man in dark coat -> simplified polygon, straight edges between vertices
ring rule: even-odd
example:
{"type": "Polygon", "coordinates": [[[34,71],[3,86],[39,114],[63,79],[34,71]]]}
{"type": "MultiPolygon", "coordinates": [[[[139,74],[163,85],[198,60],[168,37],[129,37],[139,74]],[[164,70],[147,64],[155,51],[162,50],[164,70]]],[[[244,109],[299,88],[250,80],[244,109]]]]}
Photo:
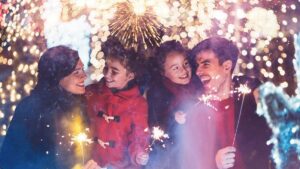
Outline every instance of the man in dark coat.
{"type": "MultiPolygon", "coordinates": [[[[183,131],[185,133],[183,141],[192,147],[191,153],[196,152],[204,157],[192,161],[193,165],[188,165],[189,168],[201,169],[199,168],[208,169],[214,168],[223,169],[231,168],[242,169],[267,169],[271,166],[269,156],[271,147],[268,146],[266,142],[271,137],[271,132],[263,118],[261,118],[255,113],[256,107],[255,96],[258,96],[257,87],[261,83],[257,80],[245,77],[231,77],[238,58],[238,48],[230,41],[224,38],[214,37],[205,40],[196,45],[191,52],[194,64],[196,62],[196,73],[203,84],[204,90],[204,94],[199,100],[204,103],[195,108],[195,113],[191,113],[190,117],[187,118],[186,125],[183,131]]],[[[188,152],[183,151],[183,157],[191,152],[188,152]]],[[[182,168],[186,168],[185,164],[182,168]]]]}

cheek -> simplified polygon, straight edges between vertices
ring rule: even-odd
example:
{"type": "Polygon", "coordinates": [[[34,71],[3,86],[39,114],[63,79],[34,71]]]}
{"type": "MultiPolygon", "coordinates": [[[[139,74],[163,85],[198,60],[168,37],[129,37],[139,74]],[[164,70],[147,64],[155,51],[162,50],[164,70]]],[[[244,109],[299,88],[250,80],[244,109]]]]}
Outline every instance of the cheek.
{"type": "Polygon", "coordinates": [[[165,72],[164,76],[172,80],[172,79],[176,79],[176,75],[173,73],[169,71],[167,72],[165,72]]]}

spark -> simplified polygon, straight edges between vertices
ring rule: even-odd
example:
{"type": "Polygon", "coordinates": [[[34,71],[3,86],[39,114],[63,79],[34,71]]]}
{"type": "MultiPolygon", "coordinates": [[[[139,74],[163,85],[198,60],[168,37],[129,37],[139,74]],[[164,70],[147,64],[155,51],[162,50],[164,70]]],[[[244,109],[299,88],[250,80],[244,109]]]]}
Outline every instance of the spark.
{"type": "Polygon", "coordinates": [[[154,126],[156,127],[153,127],[152,131],[151,136],[154,140],[158,140],[162,142],[163,142],[163,139],[168,139],[169,137],[169,135],[164,132],[159,126],[154,126]]]}
{"type": "Polygon", "coordinates": [[[201,95],[198,99],[200,103],[201,102],[211,108],[216,111],[218,111],[218,109],[214,106],[213,105],[211,102],[212,101],[220,100],[221,99],[216,96],[211,94],[205,94],[201,95]]]}
{"type": "Polygon", "coordinates": [[[237,92],[243,94],[247,94],[251,93],[251,89],[246,85],[248,84],[242,84],[237,88],[237,92]]]}
{"type": "MultiPolygon", "coordinates": [[[[153,128],[152,126],[151,135],[152,141],[151,143],[146,150],[150,150],[151,152],[152,148],[152,147],[156,141],[160,141],[158,142],[163,143],[162,146],[162,147],[166,148],[165,147],[164,141],[167,139],[169,139],[169,135],[163,130],[158,126],[154,126],[153,128]]],[[[145,128],[145,132],[148,132],[148,127],[146,130],[145,128]]]]}
{"type": "Polygon", "coordinates": [[[77,142],[83,144],[81,143],[86,143],[90,144],[93,143],[93,140],[87,137],[88,136],[84,133],[79,133],[79,134],[71,138],[72,141],[77,142]]]}

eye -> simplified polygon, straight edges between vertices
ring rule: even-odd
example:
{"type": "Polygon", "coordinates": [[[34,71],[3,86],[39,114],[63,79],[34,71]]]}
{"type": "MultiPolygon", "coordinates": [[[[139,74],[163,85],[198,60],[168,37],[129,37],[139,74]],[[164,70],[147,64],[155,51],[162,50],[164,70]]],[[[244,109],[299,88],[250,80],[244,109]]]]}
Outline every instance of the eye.
{"type": "Polygon", "coordinates": [[[77,75],[79,74],[81,70],[75,70],[75,72],[74,70],[72,74],[77,75]]]}
{"type": "Polygon", "coordinates": [[[207,67],[211,64],[207,61],[202,63],[204,64],[203,65],[206,67],[207,67]]]}
{"type": "Polygon", "coordinates": [[[184,64],[185,67],[189,67],[190,65],[188,61],[187,60],[184,64]]]}
{"type": "Polygon", "coordinates": [[[172,66],[172,70],[176,71],[177,70],[180,68],[178,66],[174,66],[173,68],[172,66]]]}
{"type": "Polygon", "coordinates": [[[119,72],[115,70],[112,70],[112,75],[117,75],[119,72]]]}

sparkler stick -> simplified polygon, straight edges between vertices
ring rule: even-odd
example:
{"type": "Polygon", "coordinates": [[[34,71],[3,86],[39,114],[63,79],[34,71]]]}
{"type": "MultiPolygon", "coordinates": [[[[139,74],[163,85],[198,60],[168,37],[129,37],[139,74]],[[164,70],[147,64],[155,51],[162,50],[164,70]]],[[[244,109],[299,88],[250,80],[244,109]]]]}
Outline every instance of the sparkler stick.
{"type": "Polygon", "coordinates": [[[245,96],[246,94],[251,93],[251,89],[247,87],[247,85],[245,84],[243,85],[242,85],[238,88],[238,92],[242,94],[243,94],[242,99],[241,105],[238,118],[237,125],[235,131],[232,145],[234,146],[235,144],[237,134],[240,122],[242,112],[245,96]]]}

